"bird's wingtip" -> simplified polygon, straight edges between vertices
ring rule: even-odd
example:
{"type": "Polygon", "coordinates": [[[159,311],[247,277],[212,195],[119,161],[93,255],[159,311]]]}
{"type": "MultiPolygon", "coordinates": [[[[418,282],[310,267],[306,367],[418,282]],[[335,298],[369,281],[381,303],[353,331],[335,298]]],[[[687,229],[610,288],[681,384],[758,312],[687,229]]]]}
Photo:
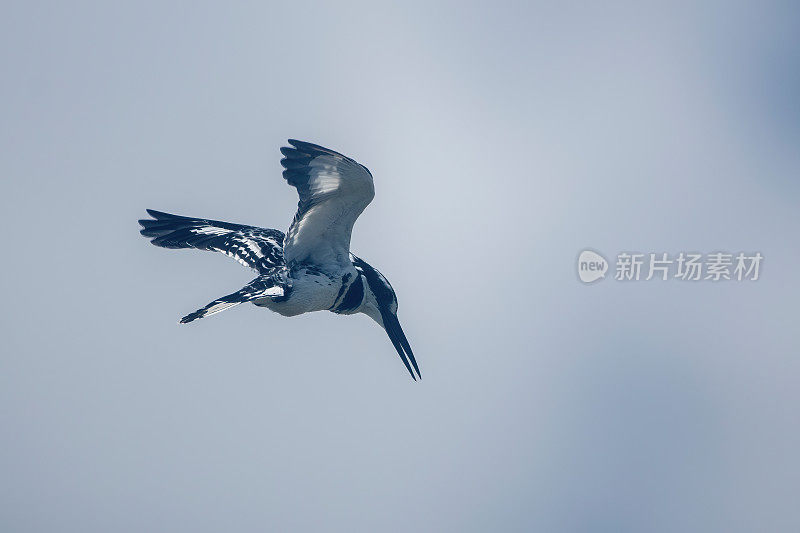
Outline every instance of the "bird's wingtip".
{"type": "Polygon", "coordinates": [[[289,145],[295,148],[299,148],[303,145],[308,143],[295,139],[291,138],[287,140],[287,141],[289,145]]]}

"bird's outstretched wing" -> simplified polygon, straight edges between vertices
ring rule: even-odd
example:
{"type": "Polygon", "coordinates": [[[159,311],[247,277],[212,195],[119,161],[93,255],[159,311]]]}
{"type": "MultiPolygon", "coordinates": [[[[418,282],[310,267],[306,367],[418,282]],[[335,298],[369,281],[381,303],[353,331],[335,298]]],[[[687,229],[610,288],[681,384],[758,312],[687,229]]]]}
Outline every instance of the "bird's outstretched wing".
{"type": "Polygon", "coordinates": [[[292,147],[280,148],[284,158],[280,161],[284,169],[283,175],[289,184],[297,189],[299,196],[298,210],[284,241],[284,255],[288,266],[300,263],[337,266],[349,263],[349,251],[352,229],[356,220],[374,197],[374,189],[372,175],[366,167],[347,157],[334,151],[317,145],[290,139],[289,143],[292,147]]]}
{"type": "Polygon", "coordinates": [[[149,238],[154,245],[167,248],[193,248],[210,251],[218,251],[263,274],[273,268],[284,264],[282,246],[284,235],[281,231],[218,221],[180,216],[148,209],[147,213],[154,218],[138,220],[143,227],[140,233],[149,238]]]}

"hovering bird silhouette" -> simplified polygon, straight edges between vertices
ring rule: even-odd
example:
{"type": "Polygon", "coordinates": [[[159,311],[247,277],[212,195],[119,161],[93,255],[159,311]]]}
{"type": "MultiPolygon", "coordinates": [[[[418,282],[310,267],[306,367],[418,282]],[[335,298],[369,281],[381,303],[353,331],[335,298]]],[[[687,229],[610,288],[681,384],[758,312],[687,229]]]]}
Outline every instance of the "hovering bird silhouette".
{"type": "Polygon", "coordinates": [[[283,176],[299,193],[298,209],[286,235],[278,230],[175,215],[148,209],[151,219],[139,220],[142,235],[151,239],[152,244],[166,248],[190,248],[220,252],[257,271],[259,275],[240,290],[216,300],[181,319],[179,323],[187,323],[246,302],[267,308],[285,316],[293,316],[308,312],[326,310],[345,315],[364,313],[384,328],[412,378],[421,377],[413,352],[397,318],[397,298],[390,284],[380,272],[350,252],[351,233],[356,220],[374,197],[373,179],[369,169],[352,159],[322,146],[290,139],[290,147],[281,147],[283,176]]]}

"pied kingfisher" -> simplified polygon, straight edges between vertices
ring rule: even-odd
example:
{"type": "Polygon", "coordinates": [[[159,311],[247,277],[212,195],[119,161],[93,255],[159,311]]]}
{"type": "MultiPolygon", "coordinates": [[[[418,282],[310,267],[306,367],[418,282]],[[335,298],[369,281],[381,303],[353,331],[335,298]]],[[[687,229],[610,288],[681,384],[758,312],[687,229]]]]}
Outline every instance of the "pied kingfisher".
{"type": "Polygon", "coordinates": [[[286,235],[278,230],[175,215],[148,209],[151,219],[139,220],[142,235],[151,239],[152,244],[166,248],[191,248],[220,252],[257,271],[259,275],[240,290],[216,300],[181,319],[179,323],[187,323],[246,302],[250,302],[288,317],[308,312],[326,310],[341,314],[365,313],[384,328],[407,369],[415,380],[420,376],[419,368],[397,317],[397,298],[390,284],[380,272],[350,252],[351,233],[356,220],[374,197],[373,177],[368,169],[354,160],[322,146],[290,139],[290,147],[281,147],[283,176],[299,195],[298,209],[286,235]]]}

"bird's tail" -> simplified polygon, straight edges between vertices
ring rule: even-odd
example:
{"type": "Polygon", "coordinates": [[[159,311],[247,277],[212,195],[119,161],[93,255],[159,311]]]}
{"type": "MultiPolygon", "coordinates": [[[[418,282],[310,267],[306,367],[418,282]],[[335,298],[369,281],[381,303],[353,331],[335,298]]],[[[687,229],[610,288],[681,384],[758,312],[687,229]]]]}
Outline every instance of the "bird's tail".
{"type": "Polygon", "coordinates": [[[259,276],[237,292],[227,295],[213,301],[204,307],[181,318],[180,323],[183,324],[223,311],[239,304],[251,301],[268,296],[280,296],[284,295],[284,288],[277,281],[275,276],[259,276]]]}

